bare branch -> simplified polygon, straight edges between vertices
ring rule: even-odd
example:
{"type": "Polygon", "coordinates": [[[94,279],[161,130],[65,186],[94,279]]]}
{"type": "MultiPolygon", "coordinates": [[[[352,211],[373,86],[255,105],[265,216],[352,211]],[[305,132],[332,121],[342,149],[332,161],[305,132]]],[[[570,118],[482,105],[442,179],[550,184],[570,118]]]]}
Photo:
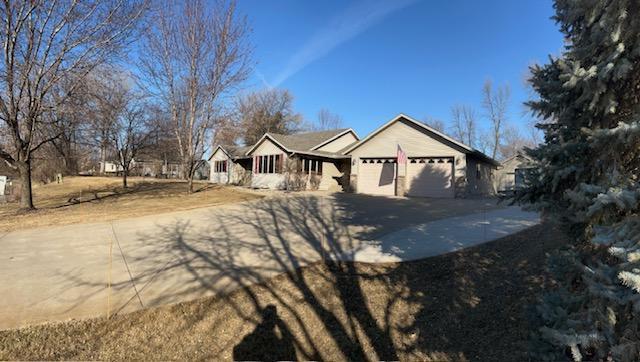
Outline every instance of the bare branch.
{"type": "Polygon", "coordinates": [[[35,0],[31,1],[5,1],[0,4],[0,11],[3,15],[3,25],[0,31],[0,40],[3,49],[0,69],[0,120],[4,123],[12,145],[9,149],[14,163],[19,168],[23,188],[21,206],[25,208],[33,208],[31,193],[31,154],[46,144],[57,139],[62,133],[52,134],[48,128],[55,123],[56,117],[47,117],[50,113],[58,111],[78,87],[82,86],[88,74],[99,65],[120,55],[121,51],[138,29],[137,25],[147,6],[147,0],[90,0],[56,1],[35,0]],[[64,81],[66,92],[51,94],[64,81]]]}
{"type": "Polygon", "coordinates": [[[483,87],[483,100],[482,105],[485,111],[485,115],[491,123],[491,135],[490,139],[491,157],[496,158],[500,149],[504,131],[504,128],[507,122],[508,105],[510,98],[510,87],[505,85],[494,90],[491,81],[487,80],[483,87]]]}
{"type": "Polygon", "coordinates": [[[184,178],[188,180],[191,192],[194,172],[197,165],[203,157],[209,143],[208,140],[216,119],[221,116],[223,99],[249,76],[251,50],[247,43],[248,27],[245,20],[237,17],[234,2],[218,1],[208,5],[200,0],[182,1],[160,2],[157,12],[157,19],[147,33],[144,46],[144,56],[140,63],[145,76],[146,88],[151,90],[158,102],[164,106],[170,116],[183,168],[184,178]]]}

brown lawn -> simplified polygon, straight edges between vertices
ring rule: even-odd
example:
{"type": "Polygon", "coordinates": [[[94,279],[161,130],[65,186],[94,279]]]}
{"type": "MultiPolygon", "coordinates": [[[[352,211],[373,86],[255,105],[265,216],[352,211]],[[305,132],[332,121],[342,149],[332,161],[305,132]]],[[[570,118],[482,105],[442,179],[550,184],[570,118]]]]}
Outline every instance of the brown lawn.
{"type": "Polygon", "coordinates": [[[0,204],[0,231],[10,231],[42,226],[107,221],[131,217],[177,211],[228,203],[240,202],[257,198],[261,196],[234,188],[215,186],[204,182],[195,182],[195,194],[187,195],[187,182],[174,180],[164,180],[134,177],[129,179],[129,188],[123,189],[121,178],[101,177],[67,177],[62,184],[34,185],[34,201],[37,211],[25,213],[19,211],[17,203],[0,204]]]}
{"type": "Polygon", "coordinates": [[[537,328],[528,317],[528,311],[551,280],[544,271],[545,255],[565,244],[568,240],[556,226],[544,224],[503,239],[458,252],[413,262],[379,265],[352,263],[316,264],[237,291],[225,297],[214,297],[112,317],[52,324],[0,332],[0,359],[161,360],[289,360],[294,359],[333,360],[454,360],[515,361],[532,360],[527,353],[527,338],[537,328]]]}

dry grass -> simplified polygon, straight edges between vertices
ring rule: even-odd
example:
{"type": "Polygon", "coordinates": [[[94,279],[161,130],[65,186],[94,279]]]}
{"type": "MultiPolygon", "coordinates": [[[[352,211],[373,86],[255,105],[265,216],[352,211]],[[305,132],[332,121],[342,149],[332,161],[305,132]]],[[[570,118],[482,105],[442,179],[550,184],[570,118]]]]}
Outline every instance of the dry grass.
{"type": "Polygon", "coordinates": [[[17,203],[0,204],[0,231],[10,231],[43,226],[106,221],[146,215],[177,211],[249,200],[262,197],[251,193],[201,182],[195,183],[196,192],[190,195],[186,193],[188,185],[184,181],[135,178],[129,178],[129,188],[123,189],[121,178],[99,177],[67,177],[62,184],[34,185],[34,201],[37,211],[26,213],[19,211],[17,203]]]}
{"type": "Polygon", "coordinates": [[[0,332],[0,359],[203,360],[262,359],[362,360],[366,359],[519,361],[528,359],[526,344],[529,334],[536,328],[527,317],[527,310],[550,282],[544,270],[545,254],[564,245],[568,240],[555,226],[547,224],[531,228],[513,236],[458,252],[408,263],[379,265],[351,263],[313,265],[237,291],[226,297],[209,298],[112,317],[53,324],[0,332]]]}

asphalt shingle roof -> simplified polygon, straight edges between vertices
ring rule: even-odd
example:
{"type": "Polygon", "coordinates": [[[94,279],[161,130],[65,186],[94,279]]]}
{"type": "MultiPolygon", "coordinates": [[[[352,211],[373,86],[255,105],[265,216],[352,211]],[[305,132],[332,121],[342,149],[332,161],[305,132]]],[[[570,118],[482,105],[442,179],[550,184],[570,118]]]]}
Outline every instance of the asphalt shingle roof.
{"type": "Polygon", "coordinates": [[[227,145],[222,145],[221,147],[233,158],[240,158],[245,157],[246,152],[254,145],[247,146],[227,145]]]}
{"type": "Polygon", "coordinates": [[[308,151],[312,148],[344,132],[349,129],[346,128],[342,129],[337,129],[324,131],[300,133],[288,135],[273,133],[268,134],[275,139],[279,143],[288,149],[294,151],[308,151]]]}

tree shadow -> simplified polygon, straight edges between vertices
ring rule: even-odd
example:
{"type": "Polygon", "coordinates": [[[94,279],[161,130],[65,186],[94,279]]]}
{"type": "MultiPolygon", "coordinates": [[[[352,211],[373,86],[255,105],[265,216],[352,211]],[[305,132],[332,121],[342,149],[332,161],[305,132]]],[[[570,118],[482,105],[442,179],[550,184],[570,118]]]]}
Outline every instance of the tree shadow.
{"type": "MultiPolygon", "coordinates": [[[[401,295],[402,291],[386,275],[369,275],[361,273],[354,263],[347,262],[361,243],[350,235],[349,229],[338,220],[339,211],[330,204],[322,205],[322,197],[293,197],[275,198],[253,203],[249,212],[222,214],[213,212],[207,219],[208,227],[202,230],[185,221],[162,227],[162,232],[152,235],[141,235],[140,254],[127,256],[132,266],[145,265],[133,278],[144,299],[150,300],[149,305],[163,304],[204,289],[219,295],[239,287],[252,303],[249,309],[246,305],[234,305],[234,299],[228,299],[238,315],[252,323],[256,323],[255,316],[266,308],[265,303],[276,303],[288,317],[289,328],[295,331],[293,340],[299,357],[306,359],[334,359],[335,355],[326,355],[322,346],[317,346],[309,319],[319,324],[328,335],[334,348],[342,357],[351,360],[387,359],[398,360],[398,356],[392,336],[392,326],[379,315],[374,316],[368,304],[366,292],[362,290],[360,283],[362,278],[387,279],[381,284],[388,285],[386,295],[395,296],[383,307],[390,310],[399,298],[410,303],[411,295],[401,295]],[[257,284],[266,285],[274,275],[280,275],[287,287],[270,286],[258,292],[250,287],[257,284]],[[318,282],[326,285],[326,291],[337,295],[336,304],[328,304],[322,291],[316,288],[318,282]],[[172,290],[172,294],[144,295],[147,289],[164,283],[164,290],[172,290]],[[317,269],[312,281],[303,267],[317,263],[326,267],[317,269]],[[174,271],[183,276],[175,280],[171,276],[174,271]],[[167,287],[165,283],[174,283],[175,288],[167,287]],[[299,305],[305,305],[305,311],[301,313],[299,305]],[[171,256],[164,260],[159,255],[171,256]]],[[[270,356],[270,345],[263,345],[254,352],[270,356]]]]}
{"type": "MultiPolygon", "coordinates": [[[[139,232],[137,240],[123,243],[124,253],[133,272],[133,279],[112,287],[125,289],[133,282],[145,307],[178,302],[212,294],[232,308],[234,315],[226,318],[237,318],[254,327],[250,332],[239,329],[216,334],[218,338],[209,348],[211,358],[233,352],[233,359],[286,359],[339,360],[452,360],[479,359],[491,344],[516,343],[507,335],[515,331],[508,324],[521,328],[524,322],[509,320],[512,316],[501,317],[501,297],[511,307],[523,297],[530,298],[540,285],[540,265],[529,265],[523,249],[544,253],[527,239],[512,246],[504,244],[505,252],[495,252],[491,243],[445,256],[413,262],[375,265],[351,262],[355,253],[366,244],[366,237],[381,233],[390,221],[377,216],[378,207],[396,211],[408,206],[410,213],[420,213],[425,219],[424,205],[440,205],[431,200],[412,200],[379,198],[381,205],[364,210],[358,197],[338,195],[332,198],[296,194],[289,197],[267,198],[252,202],[246,207],[209,212],[203,219],[193,220],[176,219],[151,231],[139,232]]],[[[204,309],[188,317],[171,332],[176,335],[188,334],[213,311],[204,309]]],[[[509,345],[495,353],[496,360],[510,356],[505,350],[522,347],[509,345]]],[[[116,310],[122,310],[137,299],[131,298],[116,310]]],[[[224,331],[224,319],[217,321],[224,331]]]]}

